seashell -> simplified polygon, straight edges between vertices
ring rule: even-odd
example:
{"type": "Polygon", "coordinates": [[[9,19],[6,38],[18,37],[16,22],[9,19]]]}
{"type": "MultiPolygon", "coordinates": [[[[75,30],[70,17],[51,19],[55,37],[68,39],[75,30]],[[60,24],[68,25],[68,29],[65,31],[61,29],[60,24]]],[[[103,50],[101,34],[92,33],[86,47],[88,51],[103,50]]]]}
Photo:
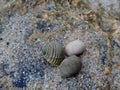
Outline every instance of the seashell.
{"type": "Polygon", "coordinates": [[[78,55],[82,53],[85,49],[85,46],[83,42],[79,40],[74,40],[76,41],[73,41],[69,43],[65,46],[65,53],[69,56],[74,55],[78,55]]]}
{"type": "Polygon", "coordinates": [[[63,49],[62,44],[59,43],[55,41],[48,43],[42,47],[43,56],[47,61],[49,63],[54,66],[61,65],[59,64],[63,61],[64,57],[63,49]]]}
{"type": "Polygon", "coordinates": [[[71,56],[63,60],[64,61],[60,64],[59,68],[60,74],[62,78],[67,78],[72,76],[76,74],[81,70],[82,66],[82,64],[80,58],[74,55],[72,56],[71,56]]]}

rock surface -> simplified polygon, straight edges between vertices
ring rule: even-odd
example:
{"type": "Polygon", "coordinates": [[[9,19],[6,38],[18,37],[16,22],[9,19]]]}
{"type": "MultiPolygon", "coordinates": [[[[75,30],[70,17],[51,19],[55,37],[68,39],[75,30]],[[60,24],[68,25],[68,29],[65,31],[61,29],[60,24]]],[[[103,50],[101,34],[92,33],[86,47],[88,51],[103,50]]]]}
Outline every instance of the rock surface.
{"type": "Polygon", "coordinates": [[[9,8],[4,8],[3,12],[0,12],[0,90],[59,90],[116,90],[120,90],[120,41],[119,36],[120,36],[119,32],[120,24],[120,0],[67,0],[24,0],[0,0],[0,7],[3,7],[2,3],[6,2],[9,8]],[[41,48],[46,42],[50,42],[54,40],[59,41],[65,45],[70,42],[77,39],[78,39],[86,43],[86,52],[80,57],[82,61],[83,66],[80,73],[76,76],[70,78],[62,79],[57,68],[58,67],[52,67],[46,63],[42,56],[41,48]],[[107,76],[104,72],[106,67],[111,67],[110,72],[107,76]],[[9,1],[15,1],[13,4],[9,3],[9,1]]]}

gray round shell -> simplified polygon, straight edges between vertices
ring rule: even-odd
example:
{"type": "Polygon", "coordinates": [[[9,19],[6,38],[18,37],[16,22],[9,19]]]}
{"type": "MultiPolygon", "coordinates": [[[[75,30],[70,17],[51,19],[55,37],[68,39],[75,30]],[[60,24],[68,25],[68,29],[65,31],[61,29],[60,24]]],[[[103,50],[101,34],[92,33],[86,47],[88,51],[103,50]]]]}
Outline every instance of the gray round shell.
{"type": "Polygon", "coordinates": [[[65,78],[70,77],[76,74],[81,70],[82,66],[82,64],[80,58],[74,55],[72,56],[71,56],[63,60],[63,61],[59,67],[60,74],[62,78],[65,78]]]}
{"type": "Polygon", "coordinates": [[[81,54],[85,49],[85,44],[80,40],[75,40],[69,43],[65,46],[65,51],[68,56],[77,55],[81,54]]]}
{"type": "Polygon", "coordinates": [[[55,41],[48,43],[42,47],[43,56],[47,61],[49,63],[54,66],[61,65],[59,64],[63,61],[64,57],[63,49],[62,44],[59,43],[55,41]]]}

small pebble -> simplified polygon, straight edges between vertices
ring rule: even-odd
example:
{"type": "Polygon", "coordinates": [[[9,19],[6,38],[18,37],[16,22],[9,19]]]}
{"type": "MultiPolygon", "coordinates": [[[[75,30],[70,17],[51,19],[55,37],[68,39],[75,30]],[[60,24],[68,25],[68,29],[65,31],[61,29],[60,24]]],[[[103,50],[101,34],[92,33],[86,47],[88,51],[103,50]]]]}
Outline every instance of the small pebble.
{"type": "Polygon", "coordinates": [[[85,49],[85,46],[83,42],[79,40],[74,40],[76,41],[73,41],[69,43],[65,46],[65,53],[69,56],[74,55],[78,55],[82,53],[85,49]]]}
{"type": "Polygon", "coordinates": [[[106,67],[104,71],[105,76],[106,75],[111,74],[112,70],[110,67],[106,67]]]}
{"type": "Polygon", "coordinates": [[[46,13],[44,13],[40,16],[44,19],[48,18],[48,14],[46,13]]]}
{"type": "Polygon", "coordinates": [[[119,64],[115,64],[114,67],[116,69],[120,69],[120,62],[119,64]]]}

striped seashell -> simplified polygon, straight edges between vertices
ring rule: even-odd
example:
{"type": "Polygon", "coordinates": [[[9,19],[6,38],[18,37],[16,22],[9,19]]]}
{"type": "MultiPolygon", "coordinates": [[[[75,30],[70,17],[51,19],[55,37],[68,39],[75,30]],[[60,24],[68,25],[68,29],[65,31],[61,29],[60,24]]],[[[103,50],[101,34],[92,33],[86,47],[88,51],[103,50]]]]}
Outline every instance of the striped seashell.
{"type": "Polygon", "coordinates": [[[55,41],[48,43],[42,47],[43,56],[47,61],[49,63],[53,66],[61,65],[59,64],[63,61],[64,57],[63,49],[62,44],[59,43],[55,41]]]}
{"type": "Polygon", "coordinates": [[[62,78],[67,78],[75,75],[80,71],[82,67],[82,63],[79,57],[78,57],[74,55],[73,55],[69,57],[68,57],[65,59],[63,61],[60,65],[59,68],[60,74],[62,78]]]}

